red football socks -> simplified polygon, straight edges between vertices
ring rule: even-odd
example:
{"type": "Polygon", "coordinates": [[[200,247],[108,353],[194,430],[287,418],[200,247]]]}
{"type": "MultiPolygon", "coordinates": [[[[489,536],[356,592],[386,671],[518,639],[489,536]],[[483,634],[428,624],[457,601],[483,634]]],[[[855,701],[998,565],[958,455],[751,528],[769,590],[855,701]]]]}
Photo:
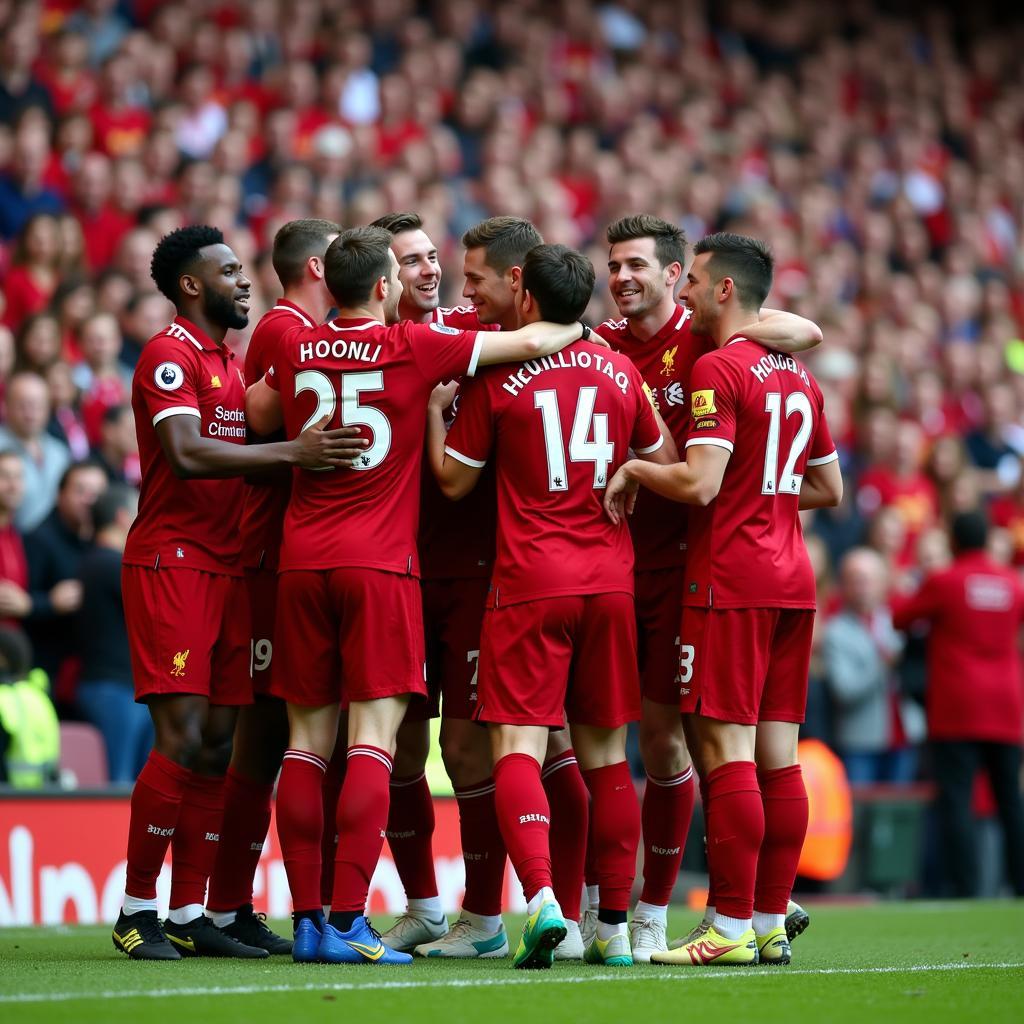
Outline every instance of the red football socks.
{"type": "Polygon", "coordinates": [[[758,857],[754,906],[758,912],[768,914],[785,914],[791,894],[808,825],[808,801],[800,764],[757,773],[762,793],[765,824],[764,839],[758,857]]]}
{"type": "Polygon", "coordinates": [[[224,778],[204,776],[191,771],[183,795],[177,824],[172,841],[172,869],[170,899],[170,909],[205,903],[207,883],[216,859],[223,814],[224,778]]]}
{"type": "Polygon", "coordinates": [[[127,857],[126,894],[137,899],[156,899],[156,882],[177,825],[183,793],[191,772],[153,749],[136,782],[131,797],[127,857]]]}
{"type": "Polygon", "coordinates": [[[496,813],[507,850],[528,901],[543,887],[552,887],[552,866],[549,845],[550,810],[540,775],[540,764],[527,754],[513,753],[501,758],[494,767],[496,813]]]}
{"type": "Polygon", "coordinates": [[[277,795],[277,830],[295,913],[302,913],[320,910],[321,845],[324,833],[323,784],[327,762],[311,752],[289,749],[284,753],[277,795]]]}
{"type": "Polygon", "coordinates": [[[640,808],[627,762],[623,762],[582,772],[591,796],[591,834],[600,890],[600,911],[628,911],[636,864],[636,857],[640,836],[640,808]]]}
{"type": "Polygon", "coordinates": [[[748,761],[728,763],[712,771],[707,778],[708,801],[710,808],[707,836],[708,858],[715,885],[715,907],[718,914],[740,920],[752,918],[758,855],[765,829],[765,818],[755,764],[748,761]]]}
{"type": "Polygon", "coordinates": [[[335,860],[338,840],[336,823],[339,798],[345,775],[347,763],[347,747],[339,739],[324,775],[322,787],[323,823],[321,846],[321,867],[320,884],[321,904],[328,907],[332,896],[335,860]]]}
{"type": "Polygon", "coordinates": [[[216,859],[210,881],[207,908],[215,912],[233,911],[252,901],[253,881],[270,825],[273,784],[253,781],[229,768],[225,779],[224,790],[224,811],[216,859]]]}
{"type": "Polygon", "coordinates": [[[698,786],[701,799],[705,838],[705,855],[708,865],[708,892],[706,902],[706,907],[715,907],[716,892],[711,867],[710,856],[708,855],[710,808],[710,803],[706,778],[700,776],[698,786]]]}
{"type": "Polygon", "coordinates": [[[684,771],[668,778],[648,777],[642,807],[642,830],[644,845],[643,885],[640,901],[657,906],[667,906],[670,902],[673,889],[678,875],[695,802],[695,791],[692,766],[684,771]]]}
{"type": "Polygon", "coordinates": [[[506,851],[495,809],[495,785],[492,777],[470,786],[455,789],[460,819],[460,832],[465,868],[465,891],[462,908],[483,917],[500,915],[506,857],[506,851]]]}
{"type": "Polygon", "coordinates": [[[588,835],[589,795],[572,748],[545,761],[541,775],[550,810],[549,844],[554,892],[566,919],[579,920],[586,853],[586,844],[582,839],[588,835]]]}
{"type": "Polygon", "coordinates": [[[393,858],[408,899],[420,899],[436,897],[438,893],[434,869],[432,843],[435,821],[432,795],[424,771],[413,777],[400,779],[392,778],[390,784],[390,804],[386,833],[393,858]]]}
{"type": "Polygon", "coordinates": [[[389,809],[389,785],[393,764],[390,754],[382,749],[367,745],[353,745],[348,748],[346,773],[337,812],[338,840],[331,905],[331,914],[363,913],[372,876],[380,856],[389,809]]]}

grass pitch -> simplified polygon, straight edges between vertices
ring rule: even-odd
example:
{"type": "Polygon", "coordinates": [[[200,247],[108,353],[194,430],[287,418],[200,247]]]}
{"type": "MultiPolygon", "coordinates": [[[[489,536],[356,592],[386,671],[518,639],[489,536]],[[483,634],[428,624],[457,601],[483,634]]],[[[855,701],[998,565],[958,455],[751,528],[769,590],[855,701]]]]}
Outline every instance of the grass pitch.
{"type": "MultiPolygon", "coordinates": [[[[1024,901],[995,903],[891,904],[845,909],[809,907],[812,926],[794,942],[794,964],[784,968],[675,968],[644,966],[616,970],[558,963],[550,972],[514,972],[509,960],[451,962],[418,960],[410,967],[296,965],[283,958],[253,962],[196,959],[164,964],[131,962],[112,948],[107,927],[0,929],[0,1020],[7,1024],[26,1021],[196,1020],[206,1022],[320,1021],[471,1022],[598,1022],[751,1021],[866,1022],[1011,1021],[1024,1019],[1024,901]]],[[[670,919],[670,935],[680,934],[694,924],[693,915],[678,911],[670,919]]],[[[522,918],[505,917],[512,944],[522,918]]]]}

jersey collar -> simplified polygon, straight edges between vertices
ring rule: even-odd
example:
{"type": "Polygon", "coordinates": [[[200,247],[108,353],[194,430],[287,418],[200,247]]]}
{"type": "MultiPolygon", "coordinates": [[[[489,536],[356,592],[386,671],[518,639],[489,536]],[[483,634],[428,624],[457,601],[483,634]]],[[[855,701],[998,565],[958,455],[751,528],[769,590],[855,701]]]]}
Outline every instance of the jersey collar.
{"type": "Polygon", "coordinates": [[[172,326],[176,327],[177,331],[173,332],[192,344],[200,351],[217,351],[222,347],[215,342],[199,328],[185,317],[177,315],[172,322],[172,326]]]}
{"type": "Polygon", "coordinates": [[[670,341],[683,326],[690,315],[689,309],[681,304],[677,304],[670,316],[658,331],[646,341],[642,341],[635,336],[630,328],[627,319],[627,329],[633,342],[638,345],[657,347],[670,341]]]}
{"type": "Polygon", "coordinates": [[[293,314],[302,324],[308,328],[313,328],[315,325],[313,318],[301,307],[297,304],[283,297],[279,297],[275,302],[272,308],[275,311],[284,311],[293,314]]]}
{"type": "Polygon", "coordinates": [[[338,317],[328,322],[328,326],[336,332],[347,331],[360,331],[369,329],[373,327],[381,327],[385,326],[382,322],[370,317],[366,317],[346,318],[338,317]]]}

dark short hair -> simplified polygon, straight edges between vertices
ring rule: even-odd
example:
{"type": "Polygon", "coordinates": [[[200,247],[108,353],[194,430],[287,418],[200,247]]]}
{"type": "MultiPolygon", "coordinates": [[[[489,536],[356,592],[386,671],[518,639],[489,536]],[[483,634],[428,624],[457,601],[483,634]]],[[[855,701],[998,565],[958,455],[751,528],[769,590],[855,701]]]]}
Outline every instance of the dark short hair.
{"type": "Polygon", "coordinates": [[[606,237],[610,246],[622,242],[646,238],[652,238],[654,242],[655,254],[661,266],[665,267],[674,262],[684,265],[686,241],[683,231],[675,225],[651,214],[637,214],[623,217],[609,225],[606,232],[606,237]]]}
{"type": "Polygon", "coordinates": [[[989,525],[987,517],[983,512],[975,510],[959,513],[953,518],[951,526],[952,542],[956,551],[961,552],[984,549],[988,543],[989,525]]]}
{"type": "Polygon", "coordinates": [[[176,304],[179,299],[179,280],[182,275],[190,272],[201,259],[199,251],[207,246],[224,243],[224,237],[220,229],[207,225],[192,225],[176,229],[162,238],[154,251],[151,262],[151,275],[161,293],[176,304]]]}
{"type": "Polygon", "coordinates": [[[530,222],[522,218],[507,216],[496,216],[483,221],[464,233],[462,243],[466,249],[485,248],[485,263],[500,274],[514,266],[522,266],[530,250],[543,243],[543,239],[536,227],[530,222]]]}
{"type": "Polygon", "coordinates": [[[34,658],[31,642],[21,629],[13,627],[0,627],[0,680],[18,681],[32,666],[34,658]]]}
{"type": "Polygon", "coordinates": [[[536,299],[543,319],[557,323],[571,323],[580,319],[589,303],[595,283],[595,272],[591,261],[579,252],[561,244],[542,244],[531,249],[523,262],[522,287],[536,299]]]}
{"type": "Polygon", "coordinates": [[[390,247],[392,239],[391,233],[381,228],[372,226],[355,228],[344,231],[332,242],[325,256],[325,278],[328,288],[340,308],[349,308],[369,300],[374,286],[381,277],[389,277],[391,265],[390,247]]]}
{"type": "Polygon", "coordinates": [[[123,415],[132,411],[130,406],[126,404],[116,404],[105,408],[101,423],[105,425],[118,422],[123,415]]]}
{"type": "Polygon", "coordinates": [[[694,248],[694,255],[711,254],[708,266],[713,281],[728,277],[733,280],[741,307],[747,309],[759,309],[772,288],[774,260],[769,246],[759,239],[725,232],[720,232],[703,237],[694,248]]]}
{"type": "Polygon", "coordinates": [[[93,529],[97,532],[109,526],[115,522],[119,511],[123,509],[129,509],[138,502],[138,492],[132,487],[126,484],[118,483],[112,483],[101,493],[91,508],[91,514],[93,529]]]}
{"type": "Polygon", "coordinates": [[[274,237],[272,253],[272,264],[283,288],[302,282],[307,259],[315,256],[323,258],[329,245],[329,236],[339,234],[342,229],[337,223],[320,218],[307,218],[288,222],[279,229],[274,237]]]}
{"type": "Polygon", "coordinates": [[[416,212],[394,212],[388,213],[374,220],[370,226],[384,229],[394,235],[414,230],[419,230],[423,228],[423,220],[416,212]]]}
{"type": "Polygon", "coordinates": [[[79,471],[91,469],[96,470],[102,473],[106,476],[107,471],[103,465],[96,459],[92,457],[87,458],[74,462],[66,468],[60,478],[58,492],[63,492],[68,483],[73,475],[79,471]]]}

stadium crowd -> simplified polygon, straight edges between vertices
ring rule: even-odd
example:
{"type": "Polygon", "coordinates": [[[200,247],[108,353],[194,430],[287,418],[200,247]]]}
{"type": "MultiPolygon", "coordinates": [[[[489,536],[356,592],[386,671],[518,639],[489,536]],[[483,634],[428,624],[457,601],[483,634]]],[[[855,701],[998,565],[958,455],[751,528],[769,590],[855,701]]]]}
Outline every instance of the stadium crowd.
{"type": "MultiPolygon", "coordinates": [[[[589,322],[617,314],[607,288],[605,226],[642,209],[679,225],[692,242],[720,227],[768,240],[777,260],[771,304],[819,323],[826,341],[806,361],[821,383],[847,486],[842,507],[805,514],[805,527],[818,578],[820,609],[806,732],[837,747],[854,782],[906,782],[930,776],[924,750],[925,640],[912,629],[897,633],[891,606],[926,575],[951,563],[949,528],[955,515],[984,508],[995,527],[987,541],[997,561],[1024,567],[1024,245],[1024,91],[1018,57],[1024,26],[983,3],[955,13],[921,4],[893,16],[884,4],[789,4],[662,2],[484,4],[478,0],[327,2],[0,2],[0,618],[5,629],[24,630],[64,714],[95,720],[107,736],[113,778],[133,780],[148,750],[149,715],[133,705],[126,637],[108,593],[130,516],[140,468],[130,403],[131,372],[143,346],[174,314],[148,275],[158,239],[182,224],[217,224],[252,276],[252,310],[262,314],[281,292],[268,254],[283,223],[308,216],[359,226],[394,210],[416,210],[440,252],[443,304],[460,301],[462,233],[489,215],[530,218],[546,240],[580,248],[599,270],[589,322]]],[[[247,331],[227,338],[242,354],[247,331]]]]}

